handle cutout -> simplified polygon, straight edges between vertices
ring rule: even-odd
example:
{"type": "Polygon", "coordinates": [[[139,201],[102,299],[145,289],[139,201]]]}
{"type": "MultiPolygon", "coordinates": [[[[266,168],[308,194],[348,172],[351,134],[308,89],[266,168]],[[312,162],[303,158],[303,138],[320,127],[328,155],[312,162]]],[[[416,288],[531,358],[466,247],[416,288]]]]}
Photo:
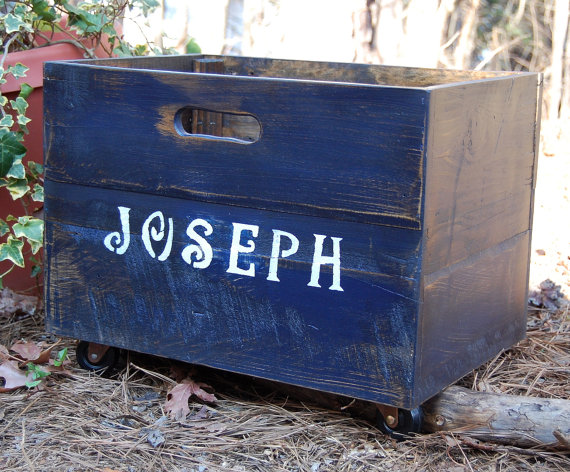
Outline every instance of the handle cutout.
{"type": "Polygon", "coordinates": [[[261,133],[261,126],[258,120],[252,114],[223,112],[198,108],[184,107],[175,114],[174,122],[174,126],[178,134],[185,137],[192,137],[204,139],[210,139],[247,144],[255,143],[260,139],[261,133]]]}

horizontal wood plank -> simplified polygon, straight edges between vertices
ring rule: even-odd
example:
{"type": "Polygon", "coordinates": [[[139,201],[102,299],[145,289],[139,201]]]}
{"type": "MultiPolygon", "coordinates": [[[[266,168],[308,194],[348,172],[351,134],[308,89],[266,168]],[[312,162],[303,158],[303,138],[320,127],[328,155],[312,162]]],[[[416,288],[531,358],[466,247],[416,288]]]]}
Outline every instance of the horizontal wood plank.
{"type": "MultiPolygon", "coordinates": [[[[74,337],[346,395],[409,407],[415,355],[414,343],[417,308],[419,231],[359,224],[146,195],[48,182],[46,206],[46,253],[48,268],[47,324],[50,331],[74,337]],[[197,218],[210,222],[213,231],[207,237],[199,226],[195,229],[213,247],[210,266],[202,269],[190,266],[181,256],[186,247],[197,242],[186,235],[187,226],[197,218]],[[322,255],[333,256],[332,237],[340,237],[340,291],[330,289],[334,283],[334,268],[326,263],[321,267],[317,286],[310,286],[315,249],[315,234],[326,235],[322,255]],[[173,222],[172,248],[165,260],[159,260],[168,236],[151,241],[155,257],[151,256],[140,234],[147,218],[157,210],[163,212],[166,234],[170,217],[173,222]],[[280,281],[269,280],[274,228],[295,236],[300,244],[296,253],[279,259],[276,275],[280,281]],[[251,253],[240,252],[236,265],[243,270],[253,267],[253,275],[229,273],[234,223],[258,226],[257,237],[249,230],[241,232],[240,245],[256,245],[251,253]],[[104,242],[111,232],[121,232],[118,206],[129,207],[130,243],[125,253],[111,252],[104,242]]],[[[160,232],[159,221],[155,218],[147,232],[160,232]]],[[[282,237],[282,249],[290,248],[290,238],[282,237]]]]}
{"type": "Polygon", "coordinates": [[[209,202],[420,229],[424,128],[426,111],[425,92],[421,90],[391,89],[342,84],[306,83],[265,79],[118,69],[98,69],[81,64],[54,64],[47,65],[45,83],[46,179],[193,199],[209,202]],[[175,128],[176,112],[184,107],[254,115],[261,125],[261,136],[256,143],[244,144],[180,135],[175,128]]]}
{"type": "Polygon", "coordinates": [[[527,281],[529,232],[528,231],[483,252],[444,269],[423,279],[423,304],[419,322],[416,391],[421,399],[431,396],[463,376],[473,369],[489,360],[503,349],[506,349],[524,337],[526,326],[527,281]]]}

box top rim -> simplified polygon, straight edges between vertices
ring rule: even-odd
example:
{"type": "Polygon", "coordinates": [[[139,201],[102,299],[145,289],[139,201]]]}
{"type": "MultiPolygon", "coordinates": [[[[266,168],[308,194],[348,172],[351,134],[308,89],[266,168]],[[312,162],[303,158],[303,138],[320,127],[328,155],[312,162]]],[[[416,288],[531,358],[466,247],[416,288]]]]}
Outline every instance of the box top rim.
{"type": "Polygon", "coordinates": [[[194,75],[202,76],[206,74],[253,80],[281,81],[288,82],[293,81],[309,83],[325,83],[333,85],[403,88],[429,91],[443,88],[459,86],[471,83],[478,83],[527,76],[539,76],[538,72],[500,71],[483,71],[440,69],[384,65],[373,65],[354,63],[303,61],[284,59],[262,58],[192,54],[192,55],[89,59],[58,61],[49,61],[45,64],[57,63],[106,70],[125,70],[143,72],[155,71],[160,73],[194,75]],[[227,71],[221,74],[198,72],[189,69],[195,60],[223,60],[227,71]],[[178,68],[186,60],[185,71],[178,68]],[[152,62],[163,66],[151,66],[152,62]],[[176,67],[171,66],[176,62],[176,67]]]}

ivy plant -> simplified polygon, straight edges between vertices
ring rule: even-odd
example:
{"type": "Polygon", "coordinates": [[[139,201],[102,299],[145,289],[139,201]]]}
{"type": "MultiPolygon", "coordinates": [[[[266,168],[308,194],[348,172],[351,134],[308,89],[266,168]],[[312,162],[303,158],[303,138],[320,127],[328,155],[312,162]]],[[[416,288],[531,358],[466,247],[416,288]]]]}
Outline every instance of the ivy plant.
{"type": "MultiPolygon", "coordinates": [[[[78,3],[65,0],[0,0],[0,34],[2,41],[0,52],[0,85],[5,84],[8,77],[25,80],[28,67],[21,63],[5,66],[8,53],[65,42],[73,44],[84,52],[85,57],[95,57],[94,49],[101,47],[109,56],[144,55],[150,53],[170,53],[170,50],[159,50],[150,44],[132,46],[123,40],[116,28],[127,9],[139,8],[145,18],[158,4],[158,0],[91,0],[78,3]],[[61,33],[56,41],[52,39],[55,32],[61,33]]],[[[10,98],[0,92],[0,187],[9,193],[12,199],[22,202],[22,212],[0,220],[0,261],[9,261],[10,266],[4,273],[0,273],[0,289],[4,277],[16,267],[25,267],[26,255],[32,263],[31,276],[37,276],[41,271],[42,264],[39,256],[43,241],[43,220],[33,214],[33,210],[43,206],[43,168],[41,164],[30,161],[23,163],[27,152],[24,139],[29,132],[28,125],[30,118],[26,115],[28,108],[28,98],[33,90],[28,84],[22,83],[18,96],[10,98]]]]}

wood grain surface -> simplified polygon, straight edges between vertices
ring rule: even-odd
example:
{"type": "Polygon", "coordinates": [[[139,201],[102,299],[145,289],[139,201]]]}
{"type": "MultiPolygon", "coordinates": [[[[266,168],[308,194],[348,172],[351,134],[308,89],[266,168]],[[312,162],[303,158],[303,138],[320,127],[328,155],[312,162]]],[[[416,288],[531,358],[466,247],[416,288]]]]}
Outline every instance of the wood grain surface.
{"type": "MultiPolygon", "coordinates": [[[[47,202],[50,214],[46,237],[46,255],[49,267],[47,286],[47,320],[50,331],[90,341],[104,340],[107,344],[304,386],[409,406],[414,366],[420,235],[419,231],[339,221],[126,192],[47,182],[47,202]],[[164,262],[150,256],[143,244],[140,232],[146,218],[156,210],[173,219],[173,245],[169,256],[164,262]],[[214,231],[207,238],[213,249],[213,259],[208,268],[196,269],[181,258],[184,247],[194,242],[186,234],[187,225],[198,217],[211,223],[214,231]],[[324,253],[332,254],[331,237],[341,237],[341,291],[329,290],[332,283],[331,267],[322,266],[318,287],[309,286],[316,234],[327,235],[324,253]],[[255,239],[250,232],[242,232],[242,246],[252,239],[256,247],[252,253],[239,255],[238,266],[245,269],[253,263],[255,276],[227,273],[234,222],[260,226],[255,239]],[[278,282],[267,279],[274,228],[292,233],[300,240],[297,253],[279,261],[278,282]],[[118,205],[130,207],[130,246],[122,256],[109,251],[104,245],[105,236],[120,229],[118,205]]],[[[155,243],[156,255],[163,250],[164,242],[155,243]]]]}
{"type": "Polygon", "coordinates": [[[47,171],[50,180],[178,197],[209,202],[420,229],[422,154],[427,107],[425,90],[391,89],[356,85],[316,83],[202,74],[193,75],[164,72],[115,69],[99,69],[80,64],[52,64],[47,66],[44,89],[46,94],[46,152],[57,149],[58,158],[50,161],[47,171]],[[246,144],[181,135],[175,129],[175,114],[184,107],[253,115],[261,125],[261,137],[256,143],[246,144]]]}

